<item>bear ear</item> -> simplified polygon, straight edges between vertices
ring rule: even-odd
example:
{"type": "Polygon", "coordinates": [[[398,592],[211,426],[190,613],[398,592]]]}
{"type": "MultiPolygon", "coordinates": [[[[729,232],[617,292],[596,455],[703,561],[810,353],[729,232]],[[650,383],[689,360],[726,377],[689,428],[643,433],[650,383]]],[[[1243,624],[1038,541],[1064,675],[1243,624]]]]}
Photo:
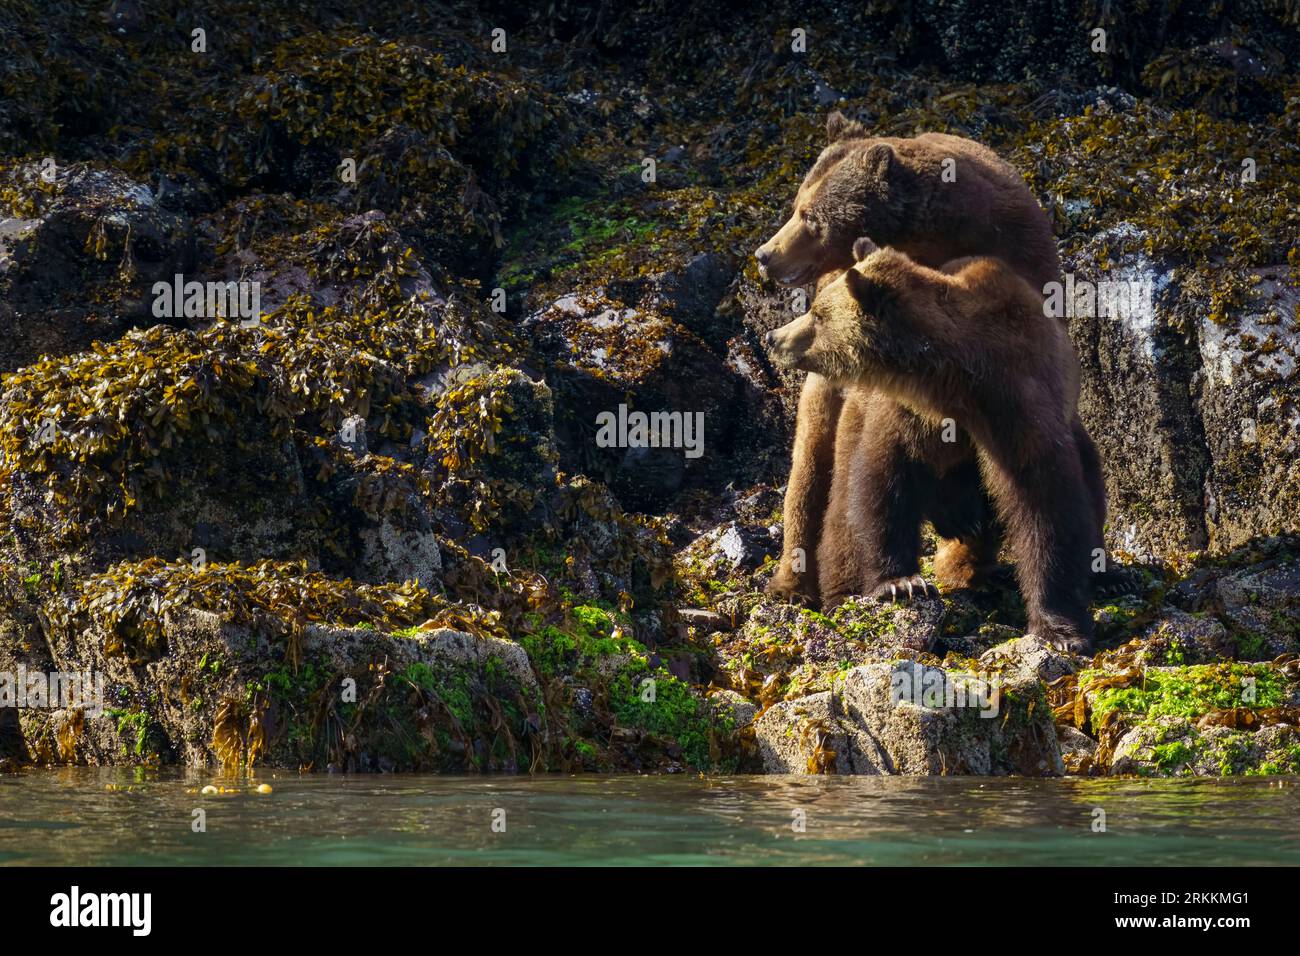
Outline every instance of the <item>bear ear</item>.
{"type": "Polygon", "coordinates": [[[857,160],[863,173],[873,180],[878,181],[886,180],[895,157],[894,149],[886,143],[875,143],[867,149],[858,152],[857,160]]]}
{"type": "Polygon", "coordinates": [[[862,261],[879,248],[869,237],[863,236],[854,241],[852,252],[855,262],[862,261]]]}
{"type": "Polygon", "coordinates": [[[830,113],[827,120],[827,131],[828,143],[833,143],[841,139],[866,135],[866,129],[861,123],[850,120],[837,110],[830,113]]]}
{"type": "Polygon", "coordinates": [[[880,290],[878,286],[855,268],[849,268],[845,274],[846,287],[852,296],[866,312],[873,313],[880,297],[880,290]]]}

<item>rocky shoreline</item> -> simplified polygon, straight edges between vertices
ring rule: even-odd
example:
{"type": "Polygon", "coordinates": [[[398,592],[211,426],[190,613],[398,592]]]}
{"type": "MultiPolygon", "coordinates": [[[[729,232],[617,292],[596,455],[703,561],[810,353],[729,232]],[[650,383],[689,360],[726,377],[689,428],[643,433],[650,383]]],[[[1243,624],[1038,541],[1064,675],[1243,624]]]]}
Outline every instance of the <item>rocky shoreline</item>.
{"type": "Polygon", "coordinates": [[[975,56],[1011,37],[1043,36],[1040,22],[999,23],[1000,4],[971,4],[970,44],[951,46],[892,9],[876,24],[835,5],[781,5],[740,33],[713,14],[686,28],[638,8],[564,3],[554,23],[487,5],[394,5],[385,13],[258,14],[237,2],[208,17],[68,2],[51,5],[41,37],[33,9],[0,16],[0,544],[0,674],[102,674],[104,708],[0,707],[0,764],[259,766],[332,771],[1195,775],[1300,774],[1300,174],[1299,26],[1266,4],[1237,4],[1239,30],[1177,18],[1158,42],[1121,21],[1124,50],[1106,62],[1070,52],[1024,78],[1025,64],[975,56]],[[789,316],[790,294],[758,276],[749,253],[780,221],[833,105],[894,136],[939,129],[985,141],[1020,169],[1054,219],[1067,271],[1085,281],[1129,280],[1151,291],[1113,316],[1069,321],[1085,369],[1081,413],[1101,451],[1111,503],[1107,542],[1123,589],[1097,601],[1098,654],[1070,657],[1027,636],[1014,582],[893,605],[858,599],[826,615],[764,596],[781,544],[781,506],[799,379],[768,364],[761,336],[789,316]],[[703,454],[597,441],[600,416],[622,410],[703,416],[703,454]],[[257,283],[261,316],[157,314],[155,288],[180,276],[201,283],[257,283]],[[860,26],[814,33],[805,53],[790,51],[790,23],[860,26]],[[492,52],[491,29],[505,25],[507,52],[492,52]]]}

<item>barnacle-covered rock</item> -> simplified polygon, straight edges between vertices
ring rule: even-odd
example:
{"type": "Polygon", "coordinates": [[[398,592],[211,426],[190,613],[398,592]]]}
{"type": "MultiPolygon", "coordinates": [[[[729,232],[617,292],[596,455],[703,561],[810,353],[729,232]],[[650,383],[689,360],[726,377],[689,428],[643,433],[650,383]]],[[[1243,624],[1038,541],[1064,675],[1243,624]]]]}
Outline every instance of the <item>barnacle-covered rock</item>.
{"type": "Polygon", "coordinates": [[[1300,291],[1293,270],[1284,266],[1259,272],[1263,279],[1252,291],[1248,303],[1219,322],[1208,316],[1201,320],[1197,337],[1202,364],[1199,377],[1199,415],[1210,459],[1205,478],[1206,520],[1211,548],[1226,550],[1249,542],[1253,537],[1300,529],[1300,291]]]}
{"type": "Polygon", "coordinates": [[[924,775],[951,774],[989,774],[1056,775],[1064,772],[1057,737],[1038,685],[1017,694],[984,677],[940,669],[905,660],[891,664],[883,662],[857,667],[844,674],[834,690],[783,702],[765,712],[754,727],[768,772],[850,773],[924,775]]]}
{"type": "Polygon", "coordinates": [[[1055,216],[1065,244],[1064,271],[1071,280],[1127,283],[1138,299],[1106,315],[1098,305],[1071,318],[1070,326],[1084,365],[1080,413],[1099,446],[1110,492],[1110,545],[1137,555],[1167,558],[1208,547],[1224,551],[1259,533],[1288,529],[1296,511],[1288,495],[1295,482],[1286,470],[1296,438],[1288,359],[1294,308],[1285,268],[1274,267],[1292,255],[1299,169],[1292,146],[1298,114],[1291,102],[1264,128],[1240,121],[1216,120],[1194,110],[1170,110],[1130,100],[1102,100],[1079,115],[1057,117],[1032,127],[1015,154],[1055,216]],[[1275,279],[1258,290],[1256,270],[1272,273],[1275,279]]]}
{"type": "Polygon", "coordinates": [[[1239,655],[1243,659],[1272,659],[1280,655],[1300,653],[1300,558],[1288,553],[1276,561],[1242,569],[1218,578],[1215,589],[1219,605],[1235,637],[1239,655]]]}
{"type": "Polygon", "coordinates": [[[765,710],[754,724],[756,742],[765,772],[781,774],[816,774],[821,773],[879,775],[888,772],[881,753],[873,740],[846,717],[833,693],[825,691],[804,697],[783,701],[765,710]]]}
{"type": "Polygon", "coordinates": [[[1151,776],[1293,775],[1300,772],[1300,722],[1270,725],[1251,732],[1213,725],[1201,727],[1183,717],[1165,717],[1134,727],[1116,743],[1110,770],[1112,774],[1151,776]]]}
{"type": "Polygon", "coordinates": [[[1109,546],[1140,557],[1172,555],[1205,548],[1203,481],[1207,463],[1200,440],[1199,425],[1189,386],[1199,364],[1184,335],[1170,326],[1171,268],[1152,260],[1141,248],[1142,234],[1128,223],[1097,235],[1063,263],[1063,271],[1077,283],[1127,283],[1138,292],[1111,315],[1085,314],[1070,318],[1070,329],[1079,350],[1083,368],[1080,415],[1098,447],[1107,480],[1109,546]]]}
{"type": "Polygon", "coordinates": [[[349,769],[515,769],[532,761],[531,738],[542,733],[538,686],[522,647],[502,636],[492,614],[472,607],[458,608],[415,584],[370,586],[323,577],[292,564],[210,565],[201,568],[151,559],[84,579],[49,603],[52,654],[59,669],[100,672],[111,689],[107,715],[141,728],[148,739],[134,758],[202,766],[219,762],[229,769],[254,764],[349,769]],[[462,633],[439,623],[451,619],[474,622],[476,634],[462,633]]]}
{"type": "Polygon", "coordinates": [[[52,159],[0,168],[0,371],[12,370],[48,354],[59,355],[80,351],[96,340],[111,341],[132,326],[154,324],[152,284],[186,271],[195,253],[189,220],[162,207],[148,185],[132,179],[116,169],[81,163],[58,168],[52,159]]]}
{"type": "Polygon", "coordinates": [[[1012,690],[990,675],[927,667],[913,660],[891,664],[879,663],[856,668],[846,674],[840,693],[845,713],[878,744],[886,756],[883,762],[889,772],[907,774],[1017,774],[1033,776],[1058,775],[1064,772],[1051,715],[1040,685],[1012,690]]]}
{"type": "Polygon", "coordinates": [[[878,602],[867,598],[850,599],[828,614],[748,596],[741,602],[745,612],[738,628],[714,638],[719,667],[715,681],[765,705],[829,690],[846,667],[881,661],[922,657],[934,646],[940,633],[944,610],[939,601],[923,601],[914,606],[878,602]]]}
{"type": "Polygon", "coordinates": [[[1203,612],[1193,614],[1174,607],[1166,607],[1144,637],[1140,654],[1144,663],[1158,664],[1205,664],[1238,655],[1243,659],[1250,659],[1229,636],[1228,629],[1214,615],[1203,612]]]}

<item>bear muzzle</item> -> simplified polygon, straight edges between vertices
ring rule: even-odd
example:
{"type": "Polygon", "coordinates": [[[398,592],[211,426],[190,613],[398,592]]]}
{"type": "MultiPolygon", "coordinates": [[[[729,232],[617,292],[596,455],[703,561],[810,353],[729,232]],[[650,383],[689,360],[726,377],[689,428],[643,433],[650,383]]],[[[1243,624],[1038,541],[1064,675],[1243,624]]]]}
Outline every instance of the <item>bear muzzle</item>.
{"type": "Polygon", "coordinates": [[[776,329],[767,332],[764,339],[772,359],[776,364],[789,368],[798,368],[815,340],[815,324],[809,312],[776,329]]]}

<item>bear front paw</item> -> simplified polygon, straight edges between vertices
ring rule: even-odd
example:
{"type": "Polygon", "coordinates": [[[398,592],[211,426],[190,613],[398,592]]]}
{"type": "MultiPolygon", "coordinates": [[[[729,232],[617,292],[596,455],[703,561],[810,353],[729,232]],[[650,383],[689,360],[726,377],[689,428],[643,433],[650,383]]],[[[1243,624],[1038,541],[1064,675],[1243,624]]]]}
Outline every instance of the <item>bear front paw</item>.
{"type": "Polygon", "coordinates": [[[1088,656],[1092,650],[1090,638],[1077,627],[1059,619],[1045,617],[1036,620],[1031,619],[1026,637],[1035,637],[1059,650],[1070,654],[1088,656]]]}
{"type": "Polygon", "coordinates": [[[767,584],[764,589],[768,595],[788,603],[794,604],[809,605],[815,603],[815,598],[804,590],[800,581],[795,575],[787,573],[777,573],[767,584]]]}
{"type": "Polygon", "coordinates": [[[940,597],[938,589],[918,574],[888,579],[882,582],[868,592],[868,597],[881,601],[904,602],[919,599],[940,597]]]}
{"type": "Polygon", "coordinates": [[[1051,634],[1036,634],[1031,632],[1026,634],[1027,637],[1037,637],[1058,650],[1073,655],[1088,656],[1092,653],[1091,641],[1084,637],[1077,635],[1055,633],[1051,634]]]}

